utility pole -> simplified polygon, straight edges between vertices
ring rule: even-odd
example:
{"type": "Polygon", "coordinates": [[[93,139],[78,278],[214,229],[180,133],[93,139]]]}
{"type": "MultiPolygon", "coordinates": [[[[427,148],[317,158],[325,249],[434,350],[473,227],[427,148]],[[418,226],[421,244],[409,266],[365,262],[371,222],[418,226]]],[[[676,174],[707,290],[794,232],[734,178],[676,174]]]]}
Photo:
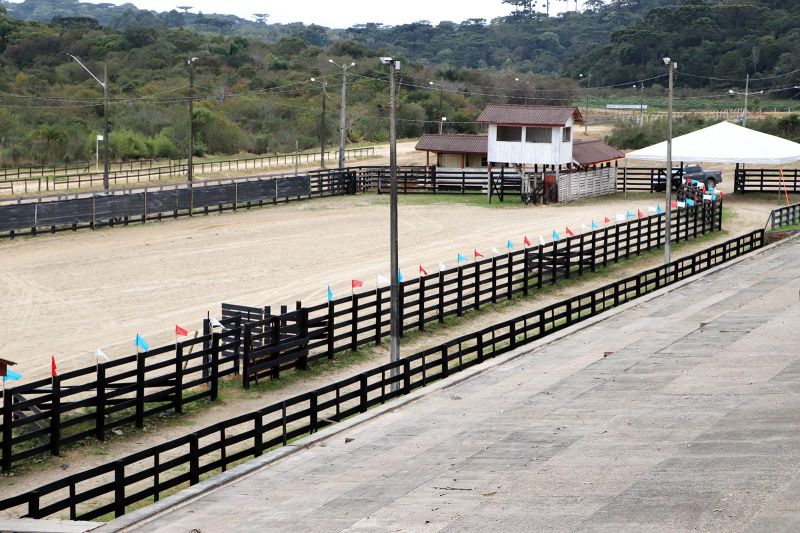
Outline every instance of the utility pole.
{"type": "Polygon", "coordinates": [[[444,84],[440,83],[436,83],[432,81],[429,81],[429,85],[433,87],[438,85],[439,89],[439,106],[438,110],[439,122],[439,129],[438,131],[439,135],[443,135],[443,124],[446,119],[443,115],[443,92],[444,84]]]}
{"type": "Polygon", "coordinates": [[[104,63],[104,81],[102,81],[96,76],[75,56],[67,53],[67,55],[80,65],[92,78],[100,84],[103,89],[104,126],[104,165],[103,186],[105,190],[109,190],[109,176],[110,166],[109,143],[108,98],[108,86],[107,65],[104,63]]]}
{"type": "Polygon", "coordinates": [[[748,106],[749,86],[749,72],[746,76],[746,82],[744,106],[743,117],[743,121],[742,123],[743,127],[746,127],[747,119],[748,106]]]}
{"type": "Polygon", "coordinates": [[[663,59],[664,63],[668,66],[668,126],[667,149],[667,164],[665,182],[665,228],[664,251],[664,264],[668,266],[671,261],[671,210],[672,170],[672,147],[673,125],[673,88],[674,70],[677,64],[668,57],[663,59]]]}
{"type": "Polygon", "coordinates": [[[584,134],[587,135],[588,133],[589,108],[590,102],[591,77],[591,73],[588,73],[587,87],[586,110],[584,121],[584,134]]]}
{"type": "Polygon", "coordinates": [[[347,82],[347,72],[349,68],[355,66],[355,62],[352,62],[348,65],[339,65],[331,59],[328,59],[329,63],[333,64],[341,69],[343,73],[340,109],[339,142],[338,167],[342,171],[345,167],[345,151],[346,129],[346,114],[347,82]]]}
{"type": "Polygon", "coordinates": [[[188,181],[193,182],[193,101],[194,93],[193,89],[194,83],[194,68],[193,70],[194,62],[199,58],[193,57],[188,60],[189,80],[189,131],[188,154],[188,163],[187,167],[188,181]]]}
{"type": "MultiPolygon", "coordinates": [[[[390,225],[390,361],[394,363],[400,360],[400,348],[399,343],[401,328],[401,318],[399,304],[399,264],[398,241],[397,177],[396,158],[396,101],[395,72],[400,69],[400,62],[390,57],[381,57],[380,62],[389,66],[390,98],[390,225]]],[[[395,365],[390,372],[393,377],[399,374],[399,369],[395,365]]],[[[391,390],[399,390],[400,384],[393,380],[391,390]]]]}
{"type": "Polygon", "coordinates": [[[640,85],[640,127],[643,127],[643,119],[644,115],[643,102],[643,93],[644,85],[642,82],[640,85]]]}

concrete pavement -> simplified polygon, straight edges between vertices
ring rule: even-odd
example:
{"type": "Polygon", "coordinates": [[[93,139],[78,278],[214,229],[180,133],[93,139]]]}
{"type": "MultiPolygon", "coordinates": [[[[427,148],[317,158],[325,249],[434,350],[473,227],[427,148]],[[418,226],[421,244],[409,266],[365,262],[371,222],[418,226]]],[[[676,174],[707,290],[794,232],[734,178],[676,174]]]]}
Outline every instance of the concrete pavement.
{"type": "Polygon", "coordinates": [[[435,391],[410,404],[374,418],[225,485],[132,530],[141,531],[412,531],[800,531],[800,339],[800,242],[793,241],[635,307],[451,387],[435,391]]]}

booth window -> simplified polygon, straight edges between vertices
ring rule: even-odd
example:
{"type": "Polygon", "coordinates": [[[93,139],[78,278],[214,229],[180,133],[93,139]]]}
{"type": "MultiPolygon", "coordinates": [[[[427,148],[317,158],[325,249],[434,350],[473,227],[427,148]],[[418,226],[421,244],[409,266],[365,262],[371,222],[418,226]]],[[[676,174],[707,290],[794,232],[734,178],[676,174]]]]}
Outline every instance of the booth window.
{"type": "Polygon", "coordinates": [[[551,143],[552,133],[550,128],[534,127],[527,127],[526,132],[526,142],[533,143],[551,143]]]}
{"type": "Polygon", "coordinates": [[[563,134],[562,141],[565,142],[570,142],[571,140],[571,132],[572,128],[570,127],[567,127],[563,128],[563,134]]]}
{"type": "Polygon", "coordinates": [[[497,131],[497,140],[505,142],[517,142],[521,141],[522,137],[522,127],[506,126],[498,126],[497,131]]]}

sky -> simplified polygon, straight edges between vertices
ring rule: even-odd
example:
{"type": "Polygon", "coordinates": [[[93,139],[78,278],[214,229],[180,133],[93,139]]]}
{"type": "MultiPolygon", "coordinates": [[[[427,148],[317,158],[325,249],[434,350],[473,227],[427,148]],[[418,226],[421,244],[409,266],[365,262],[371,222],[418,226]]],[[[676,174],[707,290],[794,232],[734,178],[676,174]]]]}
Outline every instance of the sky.
{"type": "MultiPolygon", "coordinates": [[[[234,14],[249,19],[253,13],[269,13],[269,22],[278,23],[301,22],[308,24],[313,23],[334,28],[346,28],[356,24],[372,22],[394,25],[424,20],[435,23],[444,20],[459,22],[469,18],[485,18],[489,20],[495,17],[509,15],[512,6],[503,4],[502,0],[402,0],[393,2],[369,0],[231,0],[224,2],[217,0],[185,0],[171,4],[162,0],[128,0],[139,8],[161,11],[168,11],[179,5],[191,5],[193,12],[234,14]]],[[[105,1],[117,4],[126,3],[119,0],[89,0],[96,4],[105,1]]]]}

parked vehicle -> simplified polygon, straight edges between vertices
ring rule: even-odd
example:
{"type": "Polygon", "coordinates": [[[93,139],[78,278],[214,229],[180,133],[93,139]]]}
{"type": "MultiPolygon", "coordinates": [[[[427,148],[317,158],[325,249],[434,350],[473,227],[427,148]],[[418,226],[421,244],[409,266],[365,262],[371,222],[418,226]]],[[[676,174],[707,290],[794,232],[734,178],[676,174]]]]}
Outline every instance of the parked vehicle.
{"type": "MultiPolygon", "coordinates": [[[[686,178],[692,179],[704,184],[707,189],[713,189],[723,181],[721,170],[704,170],[700,165],[689,165],[682,167],[677,167],[672,169],[672,180],[673,190],[678,190],[686,178]]],[[[665,188],[665,177],[663,171],[653,178],[651,184],[654,191],[659,192],[663,192],[665,188]]]]}

